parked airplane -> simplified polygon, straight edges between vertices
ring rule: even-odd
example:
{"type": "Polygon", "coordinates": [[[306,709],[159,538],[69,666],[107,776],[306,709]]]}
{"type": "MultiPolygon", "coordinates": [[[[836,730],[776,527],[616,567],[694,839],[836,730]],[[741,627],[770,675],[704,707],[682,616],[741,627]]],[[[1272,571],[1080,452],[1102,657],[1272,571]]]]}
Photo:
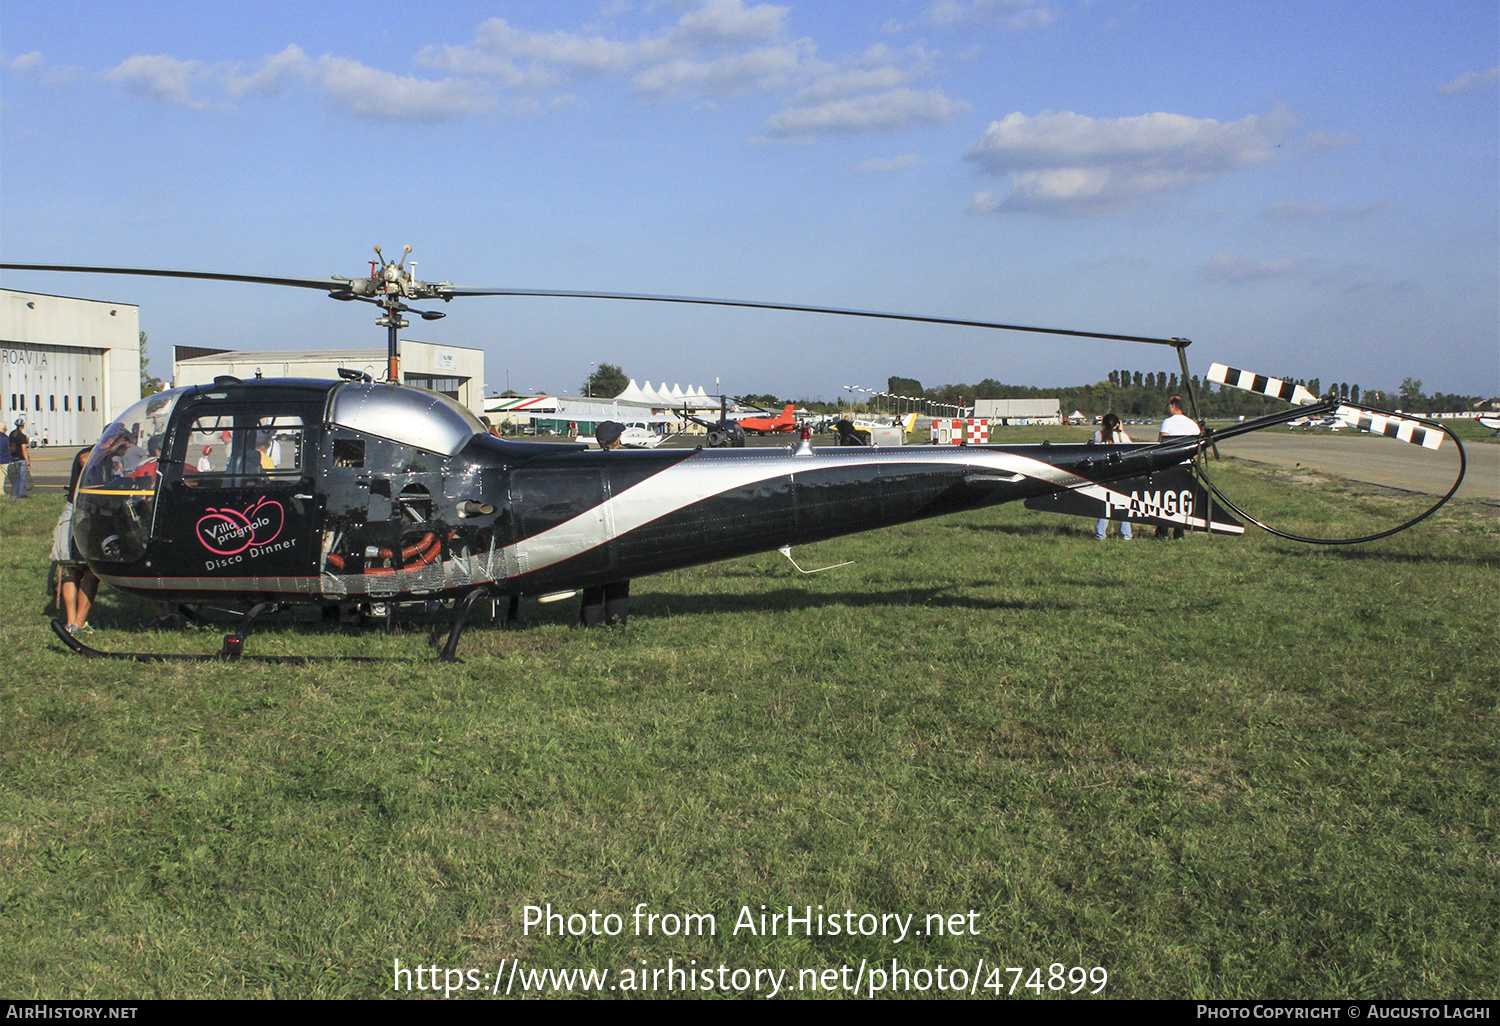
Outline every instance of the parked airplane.
{"type": "Polygon", "coordinates": [[[787,403],[782,413],[775,417],[742,417],[737,420],[742,430],[762,435],[776,433],[789,433],[798,429],[794,413],[794,404],[787,403]]]}

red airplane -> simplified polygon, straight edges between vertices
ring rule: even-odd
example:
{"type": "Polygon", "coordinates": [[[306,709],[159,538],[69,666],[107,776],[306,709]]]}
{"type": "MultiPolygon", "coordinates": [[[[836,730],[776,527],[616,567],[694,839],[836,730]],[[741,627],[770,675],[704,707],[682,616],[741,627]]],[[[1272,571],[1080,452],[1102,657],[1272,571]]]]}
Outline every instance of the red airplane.
{"type": "Polygon", "coordinates": [[[761,417],[741,418],[738,422],[741,428],[746,431],[752,431],[759,434],[774,433],[788,433],[796,430],[797,426],[794,415],[794,404],[788,403],[782,413],[775,418],[761,417]]]}

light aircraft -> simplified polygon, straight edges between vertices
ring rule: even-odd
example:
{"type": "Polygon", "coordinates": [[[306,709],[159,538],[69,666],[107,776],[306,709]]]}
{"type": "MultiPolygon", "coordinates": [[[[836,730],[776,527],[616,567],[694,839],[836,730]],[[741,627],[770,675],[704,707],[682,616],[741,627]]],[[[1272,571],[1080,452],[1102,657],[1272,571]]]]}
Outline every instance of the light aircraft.
{"type": "Polygon", "coordinates": [[[1287,425],[1289,429],[1301,427],[1322,428],[1337,431],[1344,427],[1345,423],[1336,416],[1310,417],[1300,417],[1292,421],[1289,421],[1287,425]]]}
{"type": "Polygon", "coordinates": [[[629,449],[654,449],[662,443],[664,436],[636,423],[625,427],[620,439],[621,447],[629,449]]]}
{"type": "MultiPolygon", "coordinates": [[[[665,436],[658,434],[639,424],[625,425],[619,439],[620,447],[627,449],[654,449],[662,443],[665,436]]],[[[598,443],[594,436],[578,436],[578,442],[593,445],[597,448],[598,443]]]]}
{"type": "MultiPolygon", "coordinates": [[[[667,296],[465,287],[419,282],[401,263],[382,259],[368,278],[298,278],[183,271],[3,263],[0,269],[150,275],[271,284],[326,290],[333,299],[378,304],[389,341],[388,382],[341,370],[341,380],[217,378],[213,384],[175,388],[138,401],[105,429],[84,470],[75,507],[73,538],[102,581],[153,601],[243,608],[242,622],[214,655],[169,658],[242,658],[250,625],[267,609],[298,602],[345,610],[418,602],[452,610],[443,660],[452,660],[472,607],[480,598],[559,597],[583,591],[583,622],[624,621],[631,578],[1022,499],[1032,508],[1234,534],[1244,530],[1192,461],[1217,441],[1310,415],[1334,414],[1360,427],[1434,447],[1444,429],[1216,365],[1210,378],[1299,403],[1302,408],[1163,443],[1106,446],[1074,444],[813,448],[806,432],[796,446],[742,450],[589,451],[585,445],[510,441],[491,435],[468,409],[441,394],[400,385],[395,343],[410,301],[479,296],[554,296],[766,308],[1131,341],[1176,347],[1186,380],[1185,338],[1165,339],[799,305],[667,296]]],[[[170,657],[97,651],[78,642],[54,619],[53,630],[76,653],[140,659],[170,657]]]]}
{"type": "Polygon", "coordinates": [[[908,431],[914,430],[916,415],[912,414],[905,418],[889,415],[855,415],[852,420],[853,431],[866,445],[883,446],[897,446],[905,444],[908,431]]]}
{"type": "Polygon", "coordinates": [[[746,431],[759,435],[797,431],[793,404],[788,403],[780,416],[735,416],[730,412],[728,396],[720,396],[720,417],[716,420],[710,420],[688,413],[686,406],[678,413],[684,420],[707,428],[707,441],[710,448],[744,448],[746,441],[746,431]]]}
{"type": "Polygon", "coordinates": [[[796,432],[798,426],[795,418],[794,404],[787,403],[782,413],[774,417],[742,417],[737,421],[742,430],[755,433],[759,435],[796,432]]]}

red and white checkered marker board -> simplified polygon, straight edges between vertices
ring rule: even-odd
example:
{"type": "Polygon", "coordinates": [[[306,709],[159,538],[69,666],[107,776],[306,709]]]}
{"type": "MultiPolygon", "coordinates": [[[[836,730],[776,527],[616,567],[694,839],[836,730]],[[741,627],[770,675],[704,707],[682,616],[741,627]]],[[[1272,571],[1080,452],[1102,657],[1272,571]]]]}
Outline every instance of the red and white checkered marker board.
{"type": "Polygon", "coordinates": [[[933,419],[931,428],[933,444],[944,444],[959,445],[963,440],[963,421],[954,419],[933,419]]]}
{"type": "Polygon", "coordinates": [[[934,444],[960,445],[965,443],[972,444],[987,444],[989,440],[990,419],[934,419],[932,423],[932,440],[934,444]]]}

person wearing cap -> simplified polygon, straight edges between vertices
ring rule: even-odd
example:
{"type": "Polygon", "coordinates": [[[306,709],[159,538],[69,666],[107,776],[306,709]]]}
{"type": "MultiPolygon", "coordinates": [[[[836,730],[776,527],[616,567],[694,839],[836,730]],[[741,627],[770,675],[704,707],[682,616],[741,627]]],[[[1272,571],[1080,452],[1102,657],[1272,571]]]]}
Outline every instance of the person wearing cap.
{"type": "Polygon", "coordinates": [[[618,449],[621,444],[621,438],[624,428],[622,424],[612,421],[606,421],[599,424],[595,433],[595,438],[601,449],[606,451],[618,449]]]}
{"type": "Polygon", "coordinates": [[[24,433],[25,417],[18,417],[15,422],[14,430],[9,434],[8,439],[11,461],[7,466],[7,472],[10,478],[9,485],[12,494],[17,498],[27,498],[26,491],[30,473],[29,437],[24,433]]]}
{"type": "MultiPolygon", "coordinates": [[[[582,627],[607,626],[625,626],[628,614],[629,580],[583,589],[580,617],[580,623],[582,627]]],[[[624,428],[621,423],[606,420],[598,425],[595,432],[595,438],[601,449],[607,451],[619,449],[624,428]]]]}

